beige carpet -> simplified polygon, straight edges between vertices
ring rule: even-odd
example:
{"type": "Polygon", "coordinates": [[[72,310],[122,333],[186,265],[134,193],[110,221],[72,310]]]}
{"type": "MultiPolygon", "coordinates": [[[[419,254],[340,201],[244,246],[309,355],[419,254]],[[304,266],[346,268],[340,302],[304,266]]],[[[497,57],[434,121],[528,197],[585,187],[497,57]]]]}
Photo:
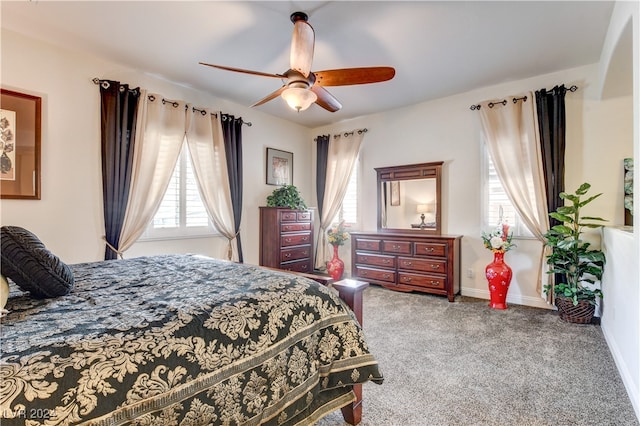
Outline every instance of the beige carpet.
{"type": "MultiPolygon", "coordinates": [[[[371,349],[379,361],[386,382],[379,386],[368,382],[364,387],[363,426],[478,425],[595,425],[639,425],[635,414],[599,326],[569,324],[560,320],[554,311],[511,305],[506,311],[489,310],[486,300],[458,297],[454,303],[448,303],[447,298],[413,293],[405,294],[372,286],[364,291],[364,329],[371,349]]],[[[345,424],[338,410],[323,419],[316,426],[337,426],[345,424]]]]}

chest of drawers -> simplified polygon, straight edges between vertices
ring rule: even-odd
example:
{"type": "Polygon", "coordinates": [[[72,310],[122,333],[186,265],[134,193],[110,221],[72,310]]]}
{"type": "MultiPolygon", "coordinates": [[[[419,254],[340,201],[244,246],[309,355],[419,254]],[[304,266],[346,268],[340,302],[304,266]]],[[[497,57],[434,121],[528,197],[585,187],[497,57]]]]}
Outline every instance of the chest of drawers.
{"type": "Polygon", "coordinates": [[[309,273],[313,271],[313,210],[297,210],[275,207],[260,207],[260,244],[259,261],[260,265],[279,269],[309,273]]]}
{"type": "Polygon", "coordinates": [[[394,290],[407,292],[416,291],[447,296],[450,302],[454,301],[454,296],[460,292],[460,244],[461,236],[435,235],[405,233],[351,232],[352,258],[352,277],[394,290]]]}

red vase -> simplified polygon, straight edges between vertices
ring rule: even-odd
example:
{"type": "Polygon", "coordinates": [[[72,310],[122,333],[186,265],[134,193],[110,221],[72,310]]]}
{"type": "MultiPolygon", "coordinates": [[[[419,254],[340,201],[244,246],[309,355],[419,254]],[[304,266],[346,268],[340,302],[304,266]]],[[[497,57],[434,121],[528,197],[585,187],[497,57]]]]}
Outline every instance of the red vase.
{"type": "Polygon", "coordinates": [[[493,262],[487,265],[485,271],[488,283],[490,294],[490,300],[489,307],[495,309],[507,309],[506,298],[512,275],[512,270],[504,261],[504,252],[495,251],[494,254],[494,258],[493,262]]]}
{"type": "Polygon", "coordinates": [[[344,262],[339,258],[338,253],[338,245],[333,245],[334,252],[333,257],[327,264],[327,270],[329,274],[333,279],[333,280],[337,281],[341,279],[344,271],[344,262]]]}

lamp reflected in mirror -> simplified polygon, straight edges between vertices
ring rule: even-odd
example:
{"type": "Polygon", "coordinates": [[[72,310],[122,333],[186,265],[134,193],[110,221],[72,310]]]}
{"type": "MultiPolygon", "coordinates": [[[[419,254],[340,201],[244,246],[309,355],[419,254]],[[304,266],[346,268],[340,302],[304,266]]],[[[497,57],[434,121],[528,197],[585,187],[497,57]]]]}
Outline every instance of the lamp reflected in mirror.
{"type": "Polygon", "coordinates": [[[435,212],[435,203],[429,203],[427,204],[417,204],[416,209],[416,213],[420,214],[421,223],[417,224],[411,224],[412,228],[418,228],[422,229],[435,226],[434,225],[433,221],[425,222],[426,212],[431,214],[435,212]]]}

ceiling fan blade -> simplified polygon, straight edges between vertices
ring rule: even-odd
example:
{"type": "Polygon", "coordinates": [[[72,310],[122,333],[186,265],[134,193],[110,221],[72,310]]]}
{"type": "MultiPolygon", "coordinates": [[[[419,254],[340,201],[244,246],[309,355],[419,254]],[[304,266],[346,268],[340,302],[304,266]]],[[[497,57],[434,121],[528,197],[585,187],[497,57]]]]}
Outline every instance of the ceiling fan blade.
{"type": "Polygon", "coordinates": [[[268,95],[264,98],[257,102],[252,105],[251,107],[255,107],[263,104],[281,95],[282,91],[283,92],[287,85],[283,85],[282,87],[268,95]]]}
{"type": "Polygon", "coordinates": [[[393,78],[395,74],[395,69],[391,67],[362,67],[360,68],[350,68],[329,70],[314,72],[316,79],[315,84],[323,86],[338,86],[364,84],[381,82],[389,80],[393,78]]]}
{"type": "Polygon", "coordinates": [[[298,19],[294,21],[294,27],[291,46],[290,59],[290,68],[301,73],[306,77],[308,77],[311,71],[314,49],[314,42],[315,38],[314,31],[309,23],[302,19],[298,19]]]}
{"type": "Polygon", "coordinates": [[[273,74],[255,71],[249,70],[218,65],[201,62],[199,62],[200,64],[224,70],[238,72],[248,74],[269,77],[278,78],[282,79],[287,77],[280,74],[273,74]]]}
{"type": "Polygon", "coordinates": [[[325,109],[331,112],[335,112],[341,109],[343,107],[338,100],[325,89],[319,86],[315,85],[309,89],[317,95],[317,99],[315,103],[325,109]]]}

